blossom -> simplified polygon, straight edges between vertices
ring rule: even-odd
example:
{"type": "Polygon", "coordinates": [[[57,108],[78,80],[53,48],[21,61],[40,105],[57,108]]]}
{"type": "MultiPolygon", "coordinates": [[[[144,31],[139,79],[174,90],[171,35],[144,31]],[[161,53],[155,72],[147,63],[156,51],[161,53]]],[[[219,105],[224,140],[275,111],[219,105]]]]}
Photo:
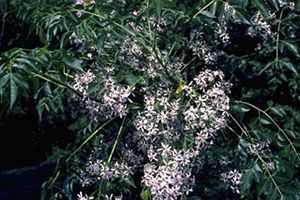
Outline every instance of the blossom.
{"type": "Polygon", "coordinates": [[[122,195],[118,196],[116,196],[113,194],[108,194],[110,195],[105,195],[105,200],[122,200],[123,198],[123,196],[122,195]]]}
{"type": "Polygon", "coordinates": [[[250,21],[252,25],[248,30],[248,34],[251,36],[260,36],[263,38],[270,38],[274,36],[273,32],[271,31],[271,27],[266,21],[264,18],[264,17],[260,11],[257,11],[255,15],[251,17],[250,21]]]}
{"type": "Polygon", "coordinates": [[[212,51],[212,50],[203,39],[202,35],[199,33],[198,32],[194,40],[192,41],[191,42],[190,47],[192,50],[193,54],[199,57],[199,58],[204,60],[205,64],[213,64],[216,62],[217,58],[217,57],[216,53],[212,51]]]}
{"type": "Polygon", "coordinates": [[[193,180],[189,166],[191,162],[192,155],[190,152],[178,151],[172,149],[167,145],[162,144],[162,148],[157,151],[164,152],[165,155],[162,156],[163,161],[161,165],[148,164],[144,165],[144,174],[142,182],[150,189],[152,196],[154,200],[162,200],[164,199],[169,200],[176,199],[184,193],[187,194],[192,191],[191,187],[190,187],[193,180]]]}
{"type": "Polygon", "coordinates": [[[240,182],[242,175],[243,174],[235,169],[228,172],[224,173],[221,174],[221,180],[230,185],[230,187],[233,191],[234,192],[238,194],[240,194],[240,190],[239,188],[240,182]]]}
{"type": "Polygon", "coordinates": [[[73,86],[74,89],[82,94],[83,96],[81,100],[89,112],[91,119],[97,121],[98,117],[102,116],[109,118],[115,116],[121,117],[121,118],[125,116],[127,112],[127,102],[131,100],[129,100],[129,96],[131,95],[132,89],[128,86],[119,85],[115,80],[113,76],[113,71],[110,67],[103,69],[102,79],[103,77],[102,85],[105,89],[105,91],[98,89],[104,93],[95,92],[89,94],[89,85],[96,81],[95,76],[90,70],[82,74],[76,75],[75,82],[73,86]]]}
{"type": "Polygon", "coordinates": [[[89,71],[79,74],[78,73],[75,77],[75,85],[74,83],[73,88],[77,91],[78,91],[83,94],[84,97],[86,97],[88,93],[88,85],[94,81],[96,77],[91,71],[92,70],[87,70],[89,71]]]}
{"type": "Polygon", "coordinates": [[[81,5],[85,7],[89,6],[93,4],[95,4],[95,0],[76,0],[75,6],[76,5],[81,5]]]}
{"type": "Polygon", "coordinates": [[[80,171],[81,177],[81,185],[84,186],[90,185],[98,181],[103,179],[104,180],[111,181],[117,179],[128,179],[131,174],[133,173],[132,171],[132,167],[130,167],[127,163],[121,162],[115,162],[111,164],[99,159],[98,159],[94,161],[89,161],[85,168],[85,169],[80,171]]]}
{"type": "Polygon", "coordinates": [[[278,0],[279,6],[282,7],[286,7],[290,9],[290,10],[294,10],[295,8],[295,3],[291,1],[279,0],[278,0]]]}
{"type": "Polygon", "coordinates": [[[84,194],[80,191],[77,195],[77,200],[92,200],[95,198],[93,196],[89,196],[85,194],[84,194]]]}

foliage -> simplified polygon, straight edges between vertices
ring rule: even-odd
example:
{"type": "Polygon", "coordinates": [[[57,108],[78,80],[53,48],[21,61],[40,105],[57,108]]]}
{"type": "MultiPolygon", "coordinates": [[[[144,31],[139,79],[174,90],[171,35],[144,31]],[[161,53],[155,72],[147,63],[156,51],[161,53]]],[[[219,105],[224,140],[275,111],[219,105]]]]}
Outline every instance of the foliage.
{"type": "Polygon", "coordinates": [[[58,161],[57,169],[49,181],[43,185],[42,199],[118,199],[119,195],[126,199],[215,199],[219,197],[225,199],[299,199],[300,183],[299,177],[300,151],[299,79],[300,1],[265,0],[233,0],[229,1],[217,0],[189,1],[155,0],[137,1],[133,0],[97,1],[88,0],[68,1],[32,0],[27,2],[11,0],[9,10],[1,7],[2,15],[14,16],[25,24],[29,24],[30,34],[35,33],[43,46],[34,49],[14,48],[0,54],[0,79],[1,117],[12,109],[24,98],[34,96],[37,100],[37,108],[40,118],[65,112],[71,113],[75,123],[69,126],[76,134],[77,140],[58,161]]]}

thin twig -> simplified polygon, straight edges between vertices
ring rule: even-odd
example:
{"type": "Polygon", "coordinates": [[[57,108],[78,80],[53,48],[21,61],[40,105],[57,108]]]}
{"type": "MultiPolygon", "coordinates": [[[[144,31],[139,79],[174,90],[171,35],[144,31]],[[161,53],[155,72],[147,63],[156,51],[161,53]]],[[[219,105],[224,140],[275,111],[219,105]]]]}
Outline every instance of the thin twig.
{"type": "Polygon", "coordinates": [[[284,136],[287,140],[291,146],[296,155],[296,156],[299,160],[300,162],[300,158],[296,149],[292,142],[288,136],[284,131],[274,120],[270,115],[263,110],[255,106],[254,105],[247,102],[241,101],[235,101],[238,103],[244,104],[249,106],[257,110],[265,115],[278,129],[284,136]]]}

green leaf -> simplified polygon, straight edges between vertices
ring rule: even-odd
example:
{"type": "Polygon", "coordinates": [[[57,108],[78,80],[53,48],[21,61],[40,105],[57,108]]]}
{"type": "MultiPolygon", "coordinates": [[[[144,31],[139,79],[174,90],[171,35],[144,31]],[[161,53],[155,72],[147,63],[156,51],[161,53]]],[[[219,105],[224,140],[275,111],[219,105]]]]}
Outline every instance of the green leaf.
{"type": "Polygon", "coordinates": [[[17,98],[18,90],[17,86],[15,82],[12,74],[10,74],[10,108],[12,108],[17,98]]]}
{"type": "Polygon", "coordinates": [[[249,190],[251,186],[253,181],[254,181],[254,173],[253,169],[248,169],[247,171],[246,169],[241,178],[240,185],[241,190],[243,193],[248,191],[249,190]]]}
{"type": "Polygon", "coordinates": [[[66,37],[68,39],[71,34],[71,32],[66,32],[61,36],[60,41],[60,47],[58,48],[62,49],[64,46],[66,42],[66,37]]]}
{"type": "Polygon", "coordinates": [[[271,123],[268,119],[264,118],[261,117],[260,120],[261,123],[265,125],[270,125],[271,123]]]}
{"type": "Polygon", "coordinates": [[[258,194],[260,195],[262,194],[267,195],[271,194],[274,190],[272,181],[269,177],[266,181],[264,181],[262,185],[258,185],[258,194]]]}
{"type": "Polygon", "coordinates": [[[155,4],[156,12],[159,17],[161,16],[162,6],[162,0],[155,0],[155,4]]]}
{"type": "Polygon", "coordinates": [[[235,8],[237,15],[237,16],[242,23],[250,25],[251,24],[247,18],[246,14],[243,9],[241,9],[237,7],[235,8]]]}
{"type": "MultiPolygon", "coordinates": [[[[28,59],[24,58],[18,58],[15,60],[22,64],[26,64],[26,65],[31,67],[33,70],[37,70],[36,66],[28,59]]],[[[14,64],[13,66],[18,68],[23,69],[26,71],[28,71],[28,69],[26,68],[23,67],[25,66],[20,66],[20,64],[14,64]]]]}
{"type": "Polygon", "coordinates": [[[259,0],[253,0],[253,2],[254,6],[258,8],[262,13],[264,16],[268,16],[268,12],[266,8],[267,7],[265,3],[263,2],[265,1],[259,0]]]}
{"type": "Polygon", "coordinates": [[[84,71],[82,68],[81,63],[82,65],[82,61],[74,58],[70,56],[68,56],[64,58],[64,62],[71,68],[76,69],[74,70],[84,71]]]}
{"type": "Polygon", "coordinates": [[[9,79],[9,74],[8,74],[4,75],[4,76],[0,78],[0,88],[3,88],[5,86],[9,79]]]}
{"type": "Polygon", "coordinates": [[[52,96],[52,92],[50,87],[49,82],[45,82],[44,87],[43,85],[44,92],[45,90],[46,95],[51,96],[52,96]]]}
{"type": "Polygon", "coordinates": [[[134,85],[139,79],[139,77],[135,76],[131,73],[129,73],[125,75],[126,82],[130,85],[134,85]]]}
{"type": "Polygon", "coordinates": [[[216,14],[218,2],[217,1],[215,2],[211,5],[210,5],[208,9],[201,12],[201,14],[202,14],[208,17],[213,18],[217,15],[216,14]]]}
{"type": "Polygon", "coordinates": [[[29,86],[27,81],[19,74],[14,74],[13,78],[16,84],[20,87],[24,89],[29,90],[29,86]]]}
{"type": "Polygon", "coordinates": [[[246,105],[242,105],[242,104],[238,107],[240,108],[242,112],[249,112],[250,110],[250,108],[246,105]]]}
{"type": "Polygon", "coordinates": [[[281,117],[284,117],[286,114],[284,110],[285,109],[283,109],[279,107],[272,107],[270,108],[273,113],[281,117]]]}
{"type": "Polygon", "coordinates": [[[279,8],[277,0],[269,0],[269,1],[272,5],[273,6],[277,9],[275,10],[279,10],[279,8]]]}
{"type": "Polygon", "coordinates": [[[144,188],[140,194],[141,199],[144,200],[150,200],[151,198],[150,199],[151,196],[150,191],[147,187],[147,189],[144,188]]]}
{"type": "Polygon", "coordinates": [[[295,56],[299,56],[299,49],[297,45],[290,42],[284,41],[283,42],[287,47],[295,56]]]}
{"type": "Polygon", "coordinates": [[[298,72],[294,65],[290,62],[286,61],[281,61],[280,63],[285,66],[297,76],[298,76],[298,72]]]}

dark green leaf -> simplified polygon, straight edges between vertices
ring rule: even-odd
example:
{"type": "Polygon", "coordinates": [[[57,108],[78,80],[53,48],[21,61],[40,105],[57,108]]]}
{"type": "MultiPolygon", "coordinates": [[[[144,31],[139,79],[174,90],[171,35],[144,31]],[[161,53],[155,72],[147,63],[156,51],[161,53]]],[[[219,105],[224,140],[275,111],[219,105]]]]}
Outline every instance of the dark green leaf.
{"type": "Polygon", "coordinates": [[[82,61],[74,58],[70,56],[67,56],[64,60],[64,61],[70,68],[75,69],[81,71],[83,71],[81,64],[82,64],[82,61]]]}
{"type": "Polygon", "coordinates": [[[12,108],[17,98],[18,90],[16,83],[15,84],[14,80],[12,73],[10,76],[10,108],[12,108]]]}

